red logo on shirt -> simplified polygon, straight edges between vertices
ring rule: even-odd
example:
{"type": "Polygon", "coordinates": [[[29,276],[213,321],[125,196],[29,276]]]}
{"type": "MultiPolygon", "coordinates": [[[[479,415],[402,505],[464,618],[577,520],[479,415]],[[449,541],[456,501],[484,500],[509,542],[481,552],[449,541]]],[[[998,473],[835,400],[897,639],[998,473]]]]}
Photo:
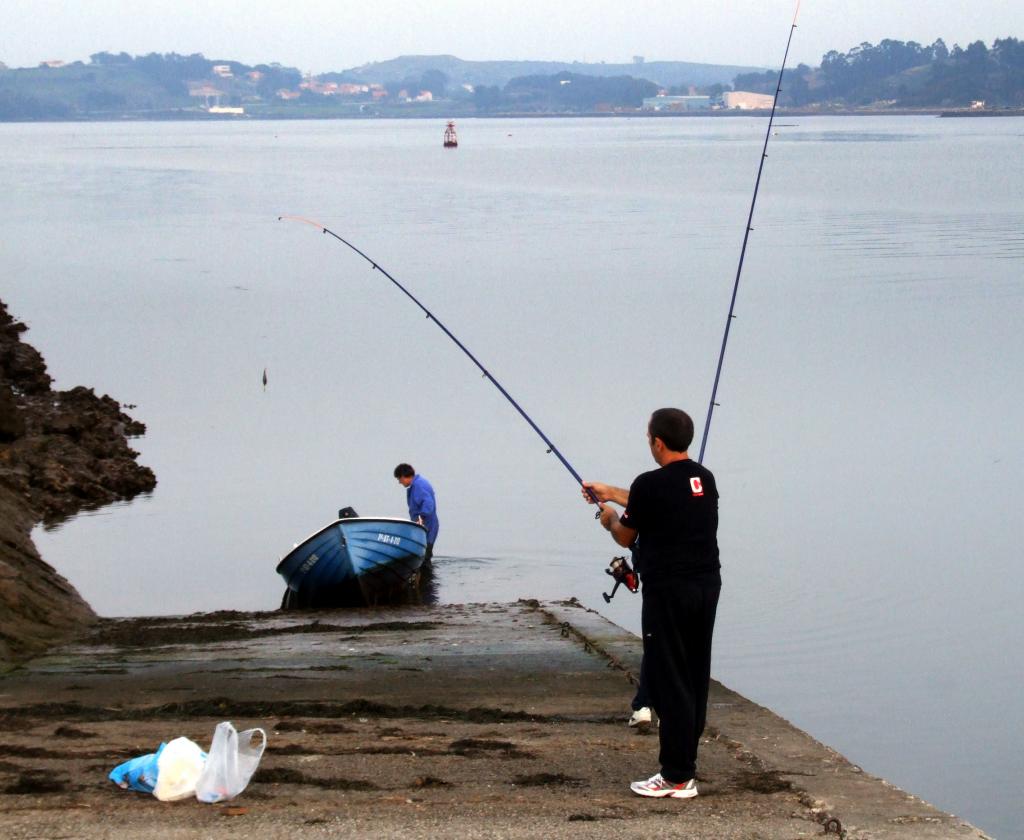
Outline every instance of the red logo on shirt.
{"type": "Polygon", "coordinates": [[[700,477],[690,477],[690,483],[693,496],[698,497],[703,496],[704,493],[700,477]]]}

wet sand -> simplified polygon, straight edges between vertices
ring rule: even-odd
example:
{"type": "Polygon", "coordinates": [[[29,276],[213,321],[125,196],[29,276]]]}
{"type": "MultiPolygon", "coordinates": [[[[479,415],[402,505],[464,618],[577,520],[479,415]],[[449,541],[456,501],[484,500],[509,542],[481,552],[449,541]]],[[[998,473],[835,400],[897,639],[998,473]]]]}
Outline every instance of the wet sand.
{"type": "Polygon", "coordinates": [[[4,838],[97,838],[492,837],[498,838],[583,837],[797,838],[832,835],[853,838],[984,838],[982,832],[864,772],[769,711],[714,683],[699,761],[698,798],[649,800],[630,794],[628,783],[657,771],[657,730],[625,726],[640,656],[639,639],[574,603],[519,603],[288,613],[218,613],[180,617],[101,621],[79,640],[52,651],[0,677],[0,828],[4,838]],[[206,748],[220,720],[268,731],[268,749],[250,786],[230,804],[162,803],[151,796],[118,789],[106,774],[124,759],[154,751],[159,743],[184,734],[206,748]]]}

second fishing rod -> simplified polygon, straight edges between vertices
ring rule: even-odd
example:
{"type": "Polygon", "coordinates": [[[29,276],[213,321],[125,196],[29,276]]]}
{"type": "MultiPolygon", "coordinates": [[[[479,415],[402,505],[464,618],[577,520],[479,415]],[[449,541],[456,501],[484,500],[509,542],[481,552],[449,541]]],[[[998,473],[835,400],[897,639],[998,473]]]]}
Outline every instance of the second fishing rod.
{"type": "Polygon", "coordinates": [[[719,405],[716,401],[732,322],[735,317],[735,308],[744,261],[758,195],[769,143],[788,57],[800,10],[800,0],[797,0],[795,12],[790,29],[773,99],[745,229],[727,317],[720,349],[712,391],[709,402],[698,458],[698,463],[703,463],[714,409],[719,405]]]}

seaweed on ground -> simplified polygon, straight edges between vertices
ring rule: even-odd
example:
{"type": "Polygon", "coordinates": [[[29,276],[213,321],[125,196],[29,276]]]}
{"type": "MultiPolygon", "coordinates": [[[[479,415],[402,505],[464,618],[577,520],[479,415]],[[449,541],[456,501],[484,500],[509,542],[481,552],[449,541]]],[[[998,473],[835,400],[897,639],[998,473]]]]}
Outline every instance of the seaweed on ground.
{"type": "Polygon", "coordinates": [[[487,754],[500,753],[505,758],[535,758],[535,754],[518,749],[516,745],[510,742],[471,738],[467,738],[452,742],[449,746],[449,752],[468,758],[481,757],[487,754]]]}
{"type": "Polygon", "coordinates": [[[306,623],[291,623],[270,627],[254,627],[245,621],[251,614],[224,611],[210,616],[199,614],[193,617],[169,619],[138,618],[102,621],[81,643],[94,646],[143,647],[204,644],[298,634],[338,633],[355,638],[365,633],[398,631],[403,632],[418,632],[443,626],[437,622],[406,622],[400,621],[378,622],[361,625],[339,625],[316,620],[306,623]]]}
{"type": "Polygon", "coordinates": [[[530,786],[552,786],[583,787],[587,783],[581,778],[568,776],[558,773],[554,774],[550,773],[538,773],[527,775],[518,775],[513,778],[512,783],[517,786],[527,787],[530,786]]]}
{"type": "Polygon", "coordinates": [[[55,775],[51,770],[29,769],[20,773],[16,781],[2,789],[3,794],[21,795],[64,793],[74,789],[66,777],[55,775]]]}
{"type": "Polygon", "coordinates": [[[793,790],[793,783],[780,777],[780,771],[772,770],[764,771],[742,771],[736,775],[734,780],[737,787],[754,793],[769,794],[793,790]]]}
{"type": "Polygon", "coordinates": [[[355,790],[370,791],[379,789],[374,783],[362,780],[353,780],[342,778],[326,778],[309,776],[297,770],[289,768],[259,768],[252,780],[252,784],[285,784],[311,786],[331,790],[355,790]]]}

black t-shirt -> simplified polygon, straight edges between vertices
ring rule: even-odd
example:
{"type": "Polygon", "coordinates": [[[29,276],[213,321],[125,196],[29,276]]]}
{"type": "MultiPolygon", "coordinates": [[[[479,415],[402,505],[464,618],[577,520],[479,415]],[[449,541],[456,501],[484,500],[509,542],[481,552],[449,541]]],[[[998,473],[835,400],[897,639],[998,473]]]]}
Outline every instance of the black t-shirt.
{"type": "Polygon", "coordinates": [[[720,580],[719,550],[717,543],[718,509],[718,492],[713,474],[693,459],[684,459],[639,475],[631,485],[628,505],[622,516],[622,525],[638,531],[638,544],[635,555],[636,563],[645,585],[661,581],[687,579],[720,580]]]}

